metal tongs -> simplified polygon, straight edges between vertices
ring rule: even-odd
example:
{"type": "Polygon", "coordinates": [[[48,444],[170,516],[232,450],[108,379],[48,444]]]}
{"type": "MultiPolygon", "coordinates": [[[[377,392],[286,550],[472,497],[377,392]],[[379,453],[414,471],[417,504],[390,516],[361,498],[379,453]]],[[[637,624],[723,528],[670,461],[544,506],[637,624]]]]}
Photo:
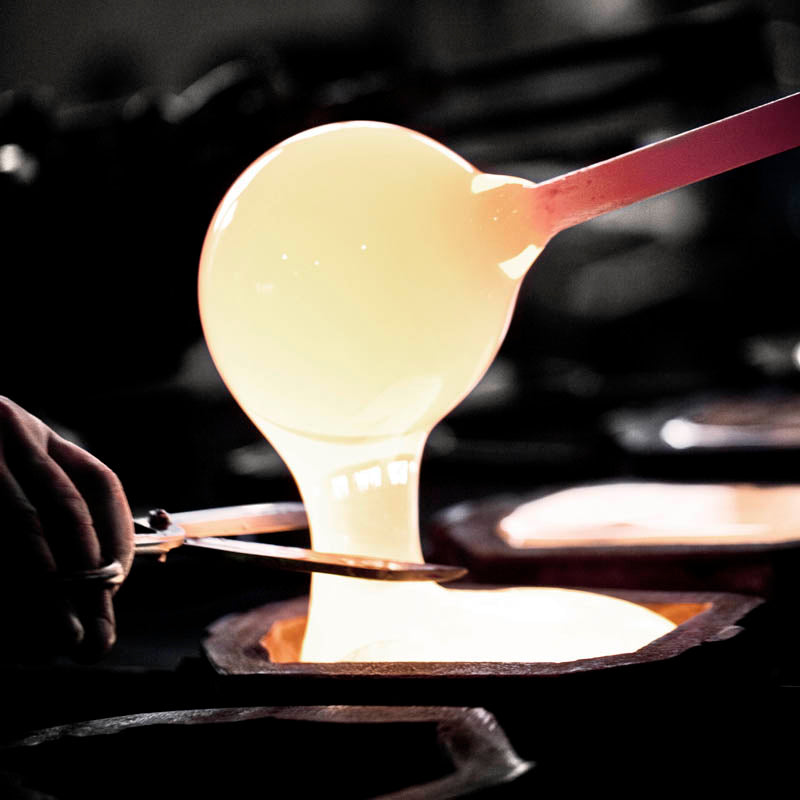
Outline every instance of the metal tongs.
{"type": "Polygon", "coordinates": [[[399,581],[450,581],[466,575],[467,570],[462,567],[423,563],[404,562],[364,556],[323,553],[304,548],[222,538],[302,529],[308,526],[307,515],[301,502],[281,502],[206,509],[169,515],[163,508],[150,511],[147,518],[135,518],[135,554],[155,554],[163,560],[169,551],[182,546],[189,546],[259,557],[278,569],[305,572],[322,572],[360,578],[399,581]]]}

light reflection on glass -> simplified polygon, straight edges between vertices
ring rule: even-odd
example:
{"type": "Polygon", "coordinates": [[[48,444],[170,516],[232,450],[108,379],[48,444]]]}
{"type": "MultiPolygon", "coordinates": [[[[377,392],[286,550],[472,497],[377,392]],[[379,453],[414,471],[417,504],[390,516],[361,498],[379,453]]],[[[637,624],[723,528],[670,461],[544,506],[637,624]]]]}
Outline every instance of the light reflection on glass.
{"type": "Polygon", "coordinates": [[[336,475],[331,478],[331,493],[333,498],[339,500],[348,497],[350,493],[348,477],[345,475],[336,475]]]}
{"type": "Polygon", "coordinates": [[[408,460],[396,460],[391,462],[387,465],[387,469],[390,485],[402,485],[408,483],[410,464],[408,460]]]}
{"type": "Polygon", "coordinates": [[[378,464],[368,468],[356,471],[353,476],[357,489],[363,492],[367,491],[371,488],[380,488],[382,484],[381,468],[378,464]]]}

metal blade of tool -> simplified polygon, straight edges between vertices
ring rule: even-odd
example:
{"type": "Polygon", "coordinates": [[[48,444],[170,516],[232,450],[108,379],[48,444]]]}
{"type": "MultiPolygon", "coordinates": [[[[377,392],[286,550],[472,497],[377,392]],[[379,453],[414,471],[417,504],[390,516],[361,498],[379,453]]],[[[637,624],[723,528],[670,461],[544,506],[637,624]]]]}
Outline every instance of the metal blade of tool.
{"type": "Polygon", "coordinates": [[[468,570],[461,567],[433,564],[395,561],[364,556],[323,553],[303,548],[274,545],[257,542],[208,537],[204,538],[187,538],[185,542],[187,546],[269,559],[270,565],[280,569],[304,572],[321,572],[351,577],[391,581],[450,581],[464,576],[468,570]]]}
{"type": "Polygon", "coordinates": [[[367,579],[401,581],[450,581],[464,576],[468,570],[462,567],[435,564],[403,562],[365,556],[322,553],[308,549],[250,541],[235,541],[224,537],[270,533],[306,528],[308,523],[302,502],[287,502],[245,505],[189,511],[171,515],[160,509],[151,512],[147,520],[136,520],[136,554],[148,553],[163,556],[170,550],[183,545],[264,559],[277,569],[306,572],[320,572],[367,579]]]}

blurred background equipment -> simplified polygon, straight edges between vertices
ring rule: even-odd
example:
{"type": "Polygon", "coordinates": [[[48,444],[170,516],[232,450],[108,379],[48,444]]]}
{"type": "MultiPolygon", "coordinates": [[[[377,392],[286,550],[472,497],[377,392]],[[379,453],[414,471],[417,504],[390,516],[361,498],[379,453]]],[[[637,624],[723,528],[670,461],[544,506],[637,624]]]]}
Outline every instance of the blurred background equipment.
{"type": "MultiPolygon", "coordinates": [[[[120,472],[135,504],[157,502],[177,508],[263,499],[264,478],[291,492],[291,481],[219,386],[200,341],[194,291],[197,259],[207,223],[229,183],[256,156],[287,135],[325,121],[367,117],[400,123],[433,135],[485,170],[543,179],[796,90],[798,15],[793,3],[643,1],[464,4],[456,15],[447,3],[337,2],[328,4],[227,2],[224,8],[202,4],[187,26],[182,3],[141,2],[125,5],[84,2],[70,11],[19,2],[8,3],[0,65],[0,187],[4,279],[2,391],[77,432],[120,472]]],[[[556,237],[530,276],[499,363],[486,382],[431,441],[431,461],[459,463],[510,456],[514,481],[535,482],[538,469],[613,471],[619,467],[617,447],[600,420],[606,411],[701,391],[746,391],[777,379],[752,363],[753,337],[795,337],[798,239],[797,153],[790,153],[600,218],[556,237]]]]}
{"type": "MultiPolygon", "coordinates": [[[[462,4],[457,14],[445,2],[417,2],[258,3],[200,4],[186,25],[184,3],[139,2],[125,5],[84,2],[67,12],[54,4],[7,3],[0,64],[0,186],[3,264],[2,391],[72,431],[119,471],[138,511],[156,502],[178,509],[292,495],[288,474],[222,389],[201,342],[195,297],[196,267],[205,227],[228,185],[251,160],[287,135],[326,121],[366,117],[400,123],[433,135],[485,170],[543,179],[798,89],[798,12],[791,2],[515,2],[462,4]]],[[[794,301],[798,287],[798,158],[795,151],[603,217],[557,236],[529,276],[500,361],[474,395],[445,422],[430,442],[431,486],[457,470],[459,497],[440,487],[422,501],[427,511],[474,493],[547,479],[601,476],[629,468],[627,443],[609,431],[605,414],[709,391],[746,393],[776,384],[793,392],[797,367],[768,372],[754,355],[753,341],[800,341],[794,301]],[[490,488],[480,464],[503,467],[490,488]]]]}

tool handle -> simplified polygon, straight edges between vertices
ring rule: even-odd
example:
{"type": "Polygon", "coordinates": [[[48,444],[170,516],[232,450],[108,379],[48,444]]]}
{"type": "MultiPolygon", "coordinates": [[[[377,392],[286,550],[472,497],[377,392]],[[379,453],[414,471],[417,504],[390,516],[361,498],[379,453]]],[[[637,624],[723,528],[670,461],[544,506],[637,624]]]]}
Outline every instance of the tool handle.
{"type": "Polygon", "coordinates": [[[566,228],[639,201],[698,181],[793,148],[800,145],[800,92],[783,98],[538,184],[535,188],[535,215],[543,217],[550,236],[566,228]]]}
{"type": "Polygon", "coordinates": [[[136,528],[135,539],[135,551],[136,555],[153,554],[161,556],[191,539],[213,536],[239,536],[247,534],[278,532],[305,528],[309,524],[303,504],[299,502],[280,502],[236,506],[184,512],[169,516],[162,508],[151,511],[148,518],[134,520],[136,528]]]}

